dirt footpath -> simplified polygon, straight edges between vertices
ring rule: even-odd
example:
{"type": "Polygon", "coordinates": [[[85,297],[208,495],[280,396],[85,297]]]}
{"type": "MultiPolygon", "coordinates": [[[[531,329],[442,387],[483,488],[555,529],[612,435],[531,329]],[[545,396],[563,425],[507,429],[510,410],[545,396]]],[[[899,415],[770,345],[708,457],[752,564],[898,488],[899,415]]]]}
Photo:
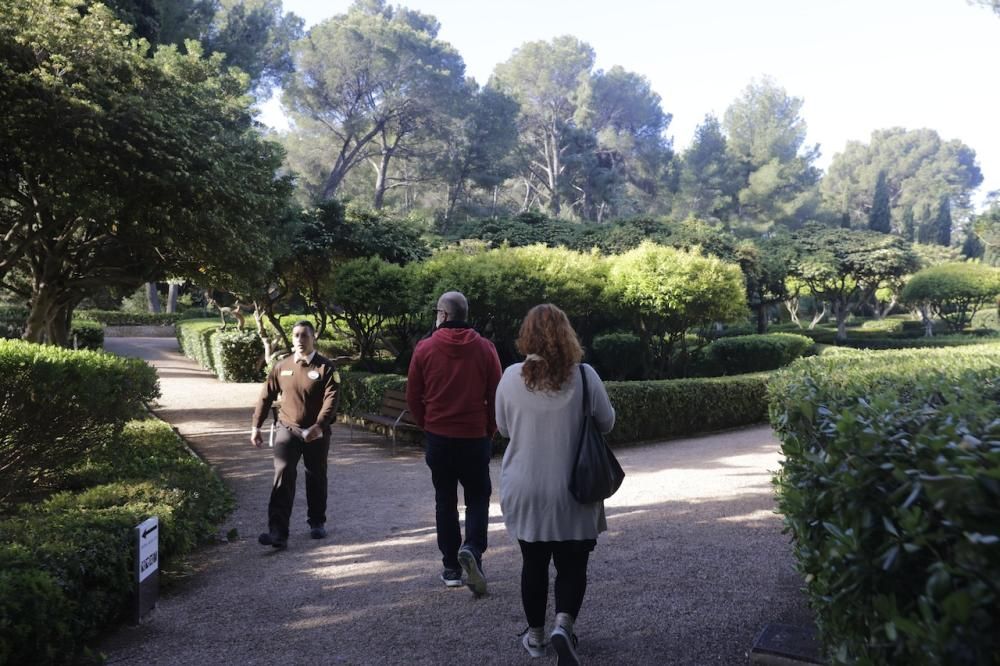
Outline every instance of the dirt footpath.
{"type": "MultiPolygon", "coordinates": [[[[163,394],[155,413],[175,426],[197,452],[211,463],[235,494],[239,505],[220,531],[238,530],[237,541],[205,548],[191,557],[195,574],[162,598],[149,621],[139,627],[126,627],[109,637],[102,647],[110,664],[236,664],[543,664],[556,658],[530,660],[517,635],[525,626],[519,595],[520,553],[505,532],[499,508],[499,458],[490,464],[495,491],[490,511],[490,546],[483,559],[490,595],[477,601],[466,588],[448,589],[438,580],[441,564],[435,541],[432,484],[420,450],[404,448],[393,458],[386,439],[336,426],[331,451],[327,540],[310,540],[301,473],[288,550],[278,551],[258,545],[255,537],[265,528],[272,469],[270,450],[252,448],[247,437],[257,384],[224,384],[178,353],[175,340],[160,338],[107,338],[108,351],[147,359],[158,368],[163,394]]],[[[609,531],[602,536],[592,557],[587,595],[576,626],[581,660],[588,664],[744,664],[756,633],[768,622],[809,623],[810,616],[774,504],[770,479],[779,459],[778,444],[767,426],[623,449],[619,456],[628,476],[621,490],[607,503],[609,531]]]]}

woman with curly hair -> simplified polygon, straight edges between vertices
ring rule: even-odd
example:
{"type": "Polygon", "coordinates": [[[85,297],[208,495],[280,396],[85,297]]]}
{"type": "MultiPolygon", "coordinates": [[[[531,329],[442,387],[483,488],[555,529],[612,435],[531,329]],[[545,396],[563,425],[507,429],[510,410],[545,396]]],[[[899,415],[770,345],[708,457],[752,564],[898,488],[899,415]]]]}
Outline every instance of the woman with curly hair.
{"type": "Polygon", "coordinates": [[[516,345],[526,360],[506,368],[496,392],[496,417],[499,432],[510,440],[501,464],[501,506],[507,530],[518,542],[522,555],[521,594],[528,627],[521,642],[532,657],[544,656],[547,645],[544,632],[550,559],[555,563],[555,626],[549,638],[558,655],[560,665],[579,663],[573,626],[586,592],[588,555],[594,549],[599,532],[607,530],[603,501],[584,505],[572,498],[568,486],[583,421],[581,370],[587,374],[589,408],[601,432],[611,431],[616,415],[600,377],[592,367],[580,363],[584,352],[565,313],[553,304],[543,304],[532,308],[524,319],[516,345]]]}

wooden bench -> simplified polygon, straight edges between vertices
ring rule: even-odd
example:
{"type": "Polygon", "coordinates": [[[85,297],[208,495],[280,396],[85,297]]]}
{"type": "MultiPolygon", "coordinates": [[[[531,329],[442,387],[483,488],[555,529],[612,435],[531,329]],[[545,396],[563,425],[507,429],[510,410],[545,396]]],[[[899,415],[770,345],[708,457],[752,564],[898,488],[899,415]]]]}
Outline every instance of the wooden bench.
{"type": "MultiPolygon", "coordinates": [[[[394,456],[396,451],[396,430],[404,430],[421,432],[421,428],[413,421],[406,402],[405,392],[397,390],[386,390],[383,395],[381,404],[378,413],[362,413],[358,417],[364,421],[378,424],[388,428],[391,434],[393,450],[392,451],[394,456]]],[[[351,435],[353,439],[353,422],[351,435]]]]}

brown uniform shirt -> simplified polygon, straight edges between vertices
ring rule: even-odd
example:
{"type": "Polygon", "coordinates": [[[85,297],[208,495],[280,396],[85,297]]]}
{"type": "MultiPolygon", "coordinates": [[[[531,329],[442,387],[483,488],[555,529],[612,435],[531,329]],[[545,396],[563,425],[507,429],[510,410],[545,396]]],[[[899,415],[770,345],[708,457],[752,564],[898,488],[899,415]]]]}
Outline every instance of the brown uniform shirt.
{"type": "Polygon", "coordinates": [[[340,378],[334,363],[316,352],[309,364],[299,365],[292,355],[275,364],[268,376],[255,406],[253,421],[255,427],[261,427],[274,400],[281,394],[282,398],[279,411],[279,419],[282,423],[300,428],[308,428],[319,422],[326,433],[335,417],[340,378]]]}

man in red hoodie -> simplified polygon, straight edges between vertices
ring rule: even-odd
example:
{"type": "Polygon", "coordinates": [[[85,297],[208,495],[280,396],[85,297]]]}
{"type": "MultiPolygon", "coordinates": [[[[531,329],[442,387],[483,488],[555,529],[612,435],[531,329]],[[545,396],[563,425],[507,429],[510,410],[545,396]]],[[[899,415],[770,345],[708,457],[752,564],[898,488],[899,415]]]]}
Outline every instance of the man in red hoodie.
{"type": "Polygon", "coordinates": [[[416,423],[424,430],[426,439],[426,461],[431,471],[435,491],[437,539],[444,567],[441,578],[448,587],[461,587],[464,569],[467,583],[477,597],[486,593],[486,580],[482,570],[482,556],[487,547],[488,508],[492,489],[489,471],[492,436],[496,430],[494,400],[502,370],[495,347],[467,324],[468,302],[463,294],[452,290],[439,297],[436,310],[436,331],[416,345],[409,367],[406,394],[409,409],[416,423]],[[457,485],[463,486],[466,509],[465,521],[466,533],[463,543],[457,505],[457,485]]]}

